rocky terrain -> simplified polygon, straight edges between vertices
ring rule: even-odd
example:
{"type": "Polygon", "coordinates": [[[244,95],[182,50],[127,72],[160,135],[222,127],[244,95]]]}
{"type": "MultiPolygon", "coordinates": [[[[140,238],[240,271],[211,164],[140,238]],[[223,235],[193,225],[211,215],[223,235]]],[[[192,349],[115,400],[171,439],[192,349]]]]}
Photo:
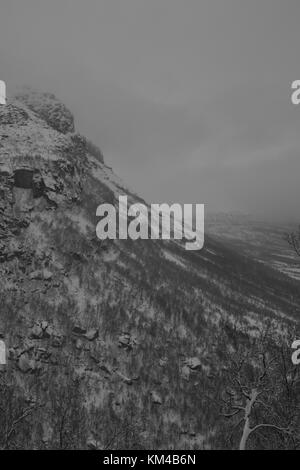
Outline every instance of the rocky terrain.
{"type": "MultiPolygon", "coordinates": [[[[129,201],[139,201],[138,196],[128,189],[105,163],[101,151],[75,130],[73,115],[54,95],[27,92],[16,97],[0,109],[0,333],[7,346],[8,360],[0,372],[0,444],[2,448],[167,449],[200,449],[238,447],[240,430],[237,422],[234,436],[222,409],[222,395],[227,385],[227,376],[233,360],[246,354],[254,371],[258,366],[251,354],[260,342],[270,356],[276,356],[279,350],[288,357],[290,338],[299,333],[300,295],[298,282],[246,255],[240,254],[213,238],[206,238],[204,250],[188,253],[178,243],[156,240],[97,240],[95,232],[97,206],[103,202],[117,203],[118,195],[128,195],[129,201]]],[[[249,447],[293,447],[292,439],[283,439],[275,433],[267,436],[263,433],[249,441],[249,447]]],[[[284,398],[285,388],[278,383],[270,407],[284,398]]],[[[288,361],[287,381],[297,372],[288,361]]],[[[280,413],[280,419],[286,419],[290,409],[280,413]]]]}

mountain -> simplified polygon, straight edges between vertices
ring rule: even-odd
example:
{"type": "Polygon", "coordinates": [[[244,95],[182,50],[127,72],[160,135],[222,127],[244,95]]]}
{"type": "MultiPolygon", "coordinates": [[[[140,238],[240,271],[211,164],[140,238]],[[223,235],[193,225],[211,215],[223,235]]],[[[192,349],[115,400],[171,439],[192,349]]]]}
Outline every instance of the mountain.
{"type": "MultiPolygon", "coordinates": [[[[7,366],[1,366],[0,411],[0,445],[4,448],[75,448],[112,449],[117,448],[180,449],[236,447],[238,439],[228,442],[228,426],[219,406],[233,358],[253,352],[264,331],[270,331],[273,343],[270,352],[280,344],[287,346],[287,338],[299,331],[300,297],[299,284],[294,280],[258,261],[249,253],[239,253],[232,246],[208,236],[203,250],[190,252],[174,241],[148,240],[99,240],[95,234],[97,206],[106,201],[117,205],[119,195],[127,195],[130,203],[142,200],[121,181],[106,164],[100,150],[76,131],[72,114],[54,95],[27,91],[0,107],[0,331],[8,350],[7,366]]],[[[251,446],[284,446],[276,435],[266,443],[265,435],[252,440],[251,446]]],[[[250,367],[257,368],[253,359],[250,367]]]]}
{"type": "Polygon", "coordinates": [[[269,222],[250,215],[239,213],[214,213],[206,217],[206,229],[207,233],[212,235],[215,239],[220,240],[227,246],[273,268],[296,280],[300,280],[300,261],[299,257],[287,242],[287,234],[297,231],[297,225],[293,222],[288,223],[284,222],[269,222]]]}

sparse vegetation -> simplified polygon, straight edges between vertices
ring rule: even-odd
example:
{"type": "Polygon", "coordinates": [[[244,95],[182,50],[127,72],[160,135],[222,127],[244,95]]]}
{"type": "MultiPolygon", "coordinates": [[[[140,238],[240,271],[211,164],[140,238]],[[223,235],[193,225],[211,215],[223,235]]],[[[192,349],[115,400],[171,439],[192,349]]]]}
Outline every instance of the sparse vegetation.
{"type": "Polygon", "coordinates": [[[128,191],[89,145],[90,157],[78,134],[60,132],[41,119],[50,104],[52,119],[61,107],[51,105],[51,96],[47,95],[47,106],[26,108],[26,99],[20,114],[17,102],[0,115],[0,134],[5,136],[0,152],[0,302],[1,308],[0,327],[9,351],[8,363],[1,375],[0,398],[0,444],[2,448],[46,449],[103,448],[193,449],[237,448],[244,434],[244,448],[294,448],[299,445],[297,434],[286,431],[296,428],[296,412],[299,408],[296,373],[288,359],[289,340],[299,329],[300,295],[298,283],[281,273],[236,252],[209,238],[202,252],[189,253],[176,244],[162,241],[126,240],[99,242],[94,234],[96,206],[105,201],[112,202],[121,190],[134,200],[135,196],[128,191]],[[18,189],[14,183],[14,170],[22,167],[27,162],[35,176],[22,183],[22,172],[18,174],[18,189]],[[269,339],[262,344],[257,340],[268,326],[269,339]],[[223,411],[216,405],[222,398],[226,401],[223,411]],[[236,411],[239,406],[240,416],[222,417],[236,411]],[[266,374],[259,380],[263,366],[265,360],[266,374]]]}

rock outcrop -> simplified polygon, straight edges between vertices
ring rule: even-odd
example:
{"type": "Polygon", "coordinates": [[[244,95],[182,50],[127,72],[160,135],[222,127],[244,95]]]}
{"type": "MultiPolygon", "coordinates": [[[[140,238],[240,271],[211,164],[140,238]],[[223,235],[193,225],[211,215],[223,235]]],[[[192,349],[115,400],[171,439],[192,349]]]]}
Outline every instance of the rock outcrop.
{"type": "MultiPolygon", "coordinates": [[[[29,408],[30,413],[11,436],[10,448],[167,448],[195,448],[195,435],[201,435],[201,447],[218,447],[223,423],[214,403],[206,398],[223,388],[222,373],[228,352],[236,351],[238,338],[247,350],[251,340],[244,334],[251,323],[253,337],[267,325],[273,324],[281,331],[294,324],[299,313],[300,297],[297,287],[279,279],[247,259],[247,263],[214,241],[206,241],[208,249],[196,254],[185,252],[178,243],[158,240],[106,240],[100,243],[95,234],[97,206],[103,202],[116,203],[119,195],[127,195],[129,203],[141,201],[104,162],[101,151],[75,130],[72,113],[52,95],[26,92],[0,108],[0,330],[7,342],[8,362],[1,378],[0,397],[1,409],[10,410],[5,419],[17,420],[15,413],[29,408]],[[181,429],[193,429],[193,437],[189,432],[182,441],[181,429]],[[174,256],[165,257],[166,247],[174,256]],[[33,397],[28,406],[28,395],[33,397]]],[[[4,445],[0,414],[0,448],[4,445]]]]}
{"type": "Polygon", "coordinates": [[[41,93],[30,90],[28,90],[19,95],[15,98],[26,104],[27,107],[33,111],[50,126],[56,130],[62,133],[74,132],[74,120],[73,116],[63,103],[61,103],[52,93],[41,93]]]}

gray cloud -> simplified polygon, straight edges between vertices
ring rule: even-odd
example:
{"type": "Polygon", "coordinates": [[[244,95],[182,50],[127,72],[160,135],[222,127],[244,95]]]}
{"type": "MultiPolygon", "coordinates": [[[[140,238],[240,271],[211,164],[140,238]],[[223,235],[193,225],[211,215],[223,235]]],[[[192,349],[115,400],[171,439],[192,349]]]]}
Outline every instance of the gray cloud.
{"type": "Polygon", "coordinates": [[[9,92],[22,83],[54,92],[63,99],[76,115],[78,128],[102,147],[106,159],[125,180],[151,202],[158,200],[207,203],[209,208],[217,210],[240,210],[263,213],[267,216],[291,215],[300,217],[297,201],[300,195],[298,180],[300,141],[299,137],[300,109],[292,106],[290,100],[290,83],[300,77],[300,64],[298,48],[300,36],[298,22],[300,7],[298,0],[203,0],[88,0],[84,2],[77,0],[2,0],[0,15],[0,78],[6,80],[9,92]]]}

